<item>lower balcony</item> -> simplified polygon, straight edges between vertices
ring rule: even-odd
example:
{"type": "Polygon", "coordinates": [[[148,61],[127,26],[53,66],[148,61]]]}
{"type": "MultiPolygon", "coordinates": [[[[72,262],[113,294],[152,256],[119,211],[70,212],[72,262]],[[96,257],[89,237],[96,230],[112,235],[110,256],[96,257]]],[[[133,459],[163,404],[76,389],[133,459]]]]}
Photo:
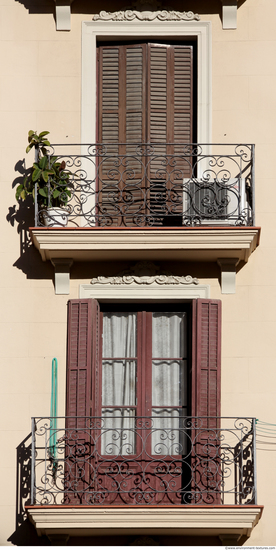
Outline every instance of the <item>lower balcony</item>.
{"type": "Polygon", "coordinates": [[[250,418],[198,418],[174,416],[170,413],[148,417],[133,417],[127,408],[120,417],[107,413],[101,418],[89,417],[45,418],[33,419],[32,434],[32,490],[31,503],[27,508],[28,514],[39,535],[58,536],[95,536],[110,534],[128,533],[140,535],[166,534],[188,536],[216,536],[225,544],[243,543],[250,535],[253,528],[259,521],[262,509],[256,502],[255,420],[250,418]]]}

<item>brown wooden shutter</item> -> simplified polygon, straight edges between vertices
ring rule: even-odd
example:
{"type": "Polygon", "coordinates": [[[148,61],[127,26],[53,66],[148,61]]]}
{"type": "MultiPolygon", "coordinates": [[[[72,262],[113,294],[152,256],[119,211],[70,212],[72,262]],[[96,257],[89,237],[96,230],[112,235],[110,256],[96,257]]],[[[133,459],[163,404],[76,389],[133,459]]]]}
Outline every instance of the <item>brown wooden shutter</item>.
{"type": "Polygon", "coordinates": [[[95,362],[97,354],[98,312],[99,308],[97,300],[87,299],[80,300],[70,300],[68,304],[68,341],[67,364],[67,384],[66,407],[66,415],[74,418],[68,421],[68,427],[81,425],[82,421],[75,422],[74,417],[83,417],[91,415],[92,379],[92,363],[95,362]]]}
{"type": "Polygon", "coordinates": [[[198,299],[193,301],[193,324],[192,333],[193,346],[192,353],[193,357],[192,368],[192,423],[191,438],[192,442],[191,459],[191,477],[192,498],[194,503],[215,504],[221,504],[221,472],[220,449],[221,438],[220,429],[221,401],[221,300],[198,299]]]}
{"type": "Polygon", "coordinates": [[[194,309],[193,326],[193,355],[192,378],[192,416],[212,416],[219,417],[221,413],[221,392],[220,388],[221,382],[221,300],[198,299],[194,301],[193,305],[194,309]]]}
{"type": "Polygon", "coordinates": [[[148,161],[148,176],[150,183],[150,195],[151,211],[160,216],[161,224],[166,225],[168,221],[168,216],[180,215],[178,225],[182,225],[183,197],[183,179],[191,176],[192,170],[190,157],[183,158],[185,144],[193,142],[192,130],[193,126],[193,106],[192,102],[193,92],[192,86],[193,74],[192,46],[178,46],[149,44],[148,97],[148,139],[150,143],[157,142],[162,145],[154,145],[155,155],[148,161]],[[164,212],[168,214],[165,219],[161,217],[164,212]]]}
{"type": "Polygon", "coordinates": [[[93,372],[98,362],[98,330],[99,308],[98,302],[92,299],[70,300],[68,306],[68,337],[66,415],[66,429],[64,441],[65,445],[64,482],[64,504],[89,504],[89,494],[84,493],[88,487],[93,488],[93,458],[94,446],[91,434],[89,417],[93,414],[92,407],[92,396],[93,372]]]}
{"type": "Polygon", "coordinates": [[[104,145],[108,155],[99,158],[99,225],[146,225],[150,223],[156,225],[166,224],[163,215],[179,216],[179,223],[182,224],[183,198],[183,179],[191,175],[191,158],[183,159],[183,144],[191,143],[193,139],[192,132],[193,122],[192,87],[193,73],[192,46],[178,46],[151,44],[131,44],[119,46],[104,46],[98,48],[98,87],[98,140],[104,145]],[[133,143],[156,143],[154,155],[141,155],[142,150],[133,143]],[[174,154],[182,155],[176,158],[174,154]]]}
{"type": "Polygon", "coordinates": [[[99,74],[98,78],[99,86],[99,142],[104,144],[107,155],[99,159],[99,178],[98,185],[100,193],[99,200],[100,204],[99,215],[99,221],[101,225],[133,225],[133,217],[143,211],[144,194],[143,190],[144,178],[144,158],[141,163],[137,156],[137,143],[146,142],[146,66],[147,46],[137,45],[99,47],[98,51],[99,59],[99,74]]]}

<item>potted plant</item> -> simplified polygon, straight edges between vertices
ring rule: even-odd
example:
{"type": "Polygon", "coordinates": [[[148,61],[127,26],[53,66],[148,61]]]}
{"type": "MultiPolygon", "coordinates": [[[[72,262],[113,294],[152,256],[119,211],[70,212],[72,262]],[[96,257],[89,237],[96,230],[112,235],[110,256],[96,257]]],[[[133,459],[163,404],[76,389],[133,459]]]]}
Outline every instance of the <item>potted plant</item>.
{"type": "Polygon", "coordinates": [[[28,134],[28,140],[29,144],[26,149],[27,154],[34,146],[36,150],[36,160],[33,165],[29,174],[25,176],[23,183],[18,185],[16,191],[16,197],[17,201],[24,200],[31,194],[34,202],[37,201],[38,211],[39,218],[43,221],[44,225],[51,227],[67,226],[69,211],[67,204],[72,195],[71,190],[73,186],[71,179],[72,173],[66,169],[66,165],[65,161],[60,162],[56,156],[50,156],[48,148],[52,146],[46,136],[50,133],[46,131],[39,134],[31,130],[28,134]]]}

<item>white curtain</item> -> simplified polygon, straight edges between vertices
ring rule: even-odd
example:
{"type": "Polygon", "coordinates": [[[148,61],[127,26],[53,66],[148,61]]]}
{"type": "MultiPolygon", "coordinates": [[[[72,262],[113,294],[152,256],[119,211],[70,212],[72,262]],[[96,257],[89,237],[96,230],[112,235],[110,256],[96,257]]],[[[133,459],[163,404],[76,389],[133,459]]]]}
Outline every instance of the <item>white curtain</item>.
{"type": "Polygon", "coordinates": [[[152,411],[154,427],[152,438],[152,454],[169,455],[184,454],[186,450],[186,441],[181,430],[181,416],[187,414],[187,320],[186,312],[170,312],[162,313],[154,312],[152,322],[152,411]],[[181,409],[170,409],[170,407],[181,407],[181,409]]]}
{"type": "Polygon", "coordinates": [[[134,432],[135,422],[135,409],[131,408],[136,405],[136,360],[124,359],[136,357],[136,313],[113,312],[103,314],[103,350],[102,373],[102,416],[104,420],[104,426],[101,436],[101,453],[107,455],[115,455],[122,454],[124,455],[135,454],[135,436],[134,432]]]}

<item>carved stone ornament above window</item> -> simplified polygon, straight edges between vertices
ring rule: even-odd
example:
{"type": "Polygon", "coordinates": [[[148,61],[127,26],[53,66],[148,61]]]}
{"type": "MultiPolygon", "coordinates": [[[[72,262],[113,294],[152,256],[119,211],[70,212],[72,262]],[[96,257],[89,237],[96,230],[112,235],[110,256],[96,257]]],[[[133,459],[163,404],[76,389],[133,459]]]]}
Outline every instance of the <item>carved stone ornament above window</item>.
{"type": "Polygon", "coordinates": [[[92,279],[90,283],[93,285],[98,284],[123,285],[129,285],[135,283],[139,285],[150,285],[154,283],[160,285],[164,285],[168,284],[172,285],[192,285],[190,284],[198,285],[199,283],[198,279],[190,276],[176,276],[167,271],[159,274],[160,268],[151,262],[146,261],[137,263],[132,269],[126,270],[123,271],[116,276],[107,277],[101,276],[92,279]]]}
{"type": "Polygon", "coordinates": [[[133,10],[129,9],[124,11],[110,12],[102,11],[98,14],[94,15],[93,20],[96,21],[132,21],[136,20],[143,21],[153,21],[156,19],[162,21],[199,21],[201,17],[197,14],[195,14],[191,11],[185,12],[162,10],[152,11],[148,10],[144,11],[133,10]]]}

